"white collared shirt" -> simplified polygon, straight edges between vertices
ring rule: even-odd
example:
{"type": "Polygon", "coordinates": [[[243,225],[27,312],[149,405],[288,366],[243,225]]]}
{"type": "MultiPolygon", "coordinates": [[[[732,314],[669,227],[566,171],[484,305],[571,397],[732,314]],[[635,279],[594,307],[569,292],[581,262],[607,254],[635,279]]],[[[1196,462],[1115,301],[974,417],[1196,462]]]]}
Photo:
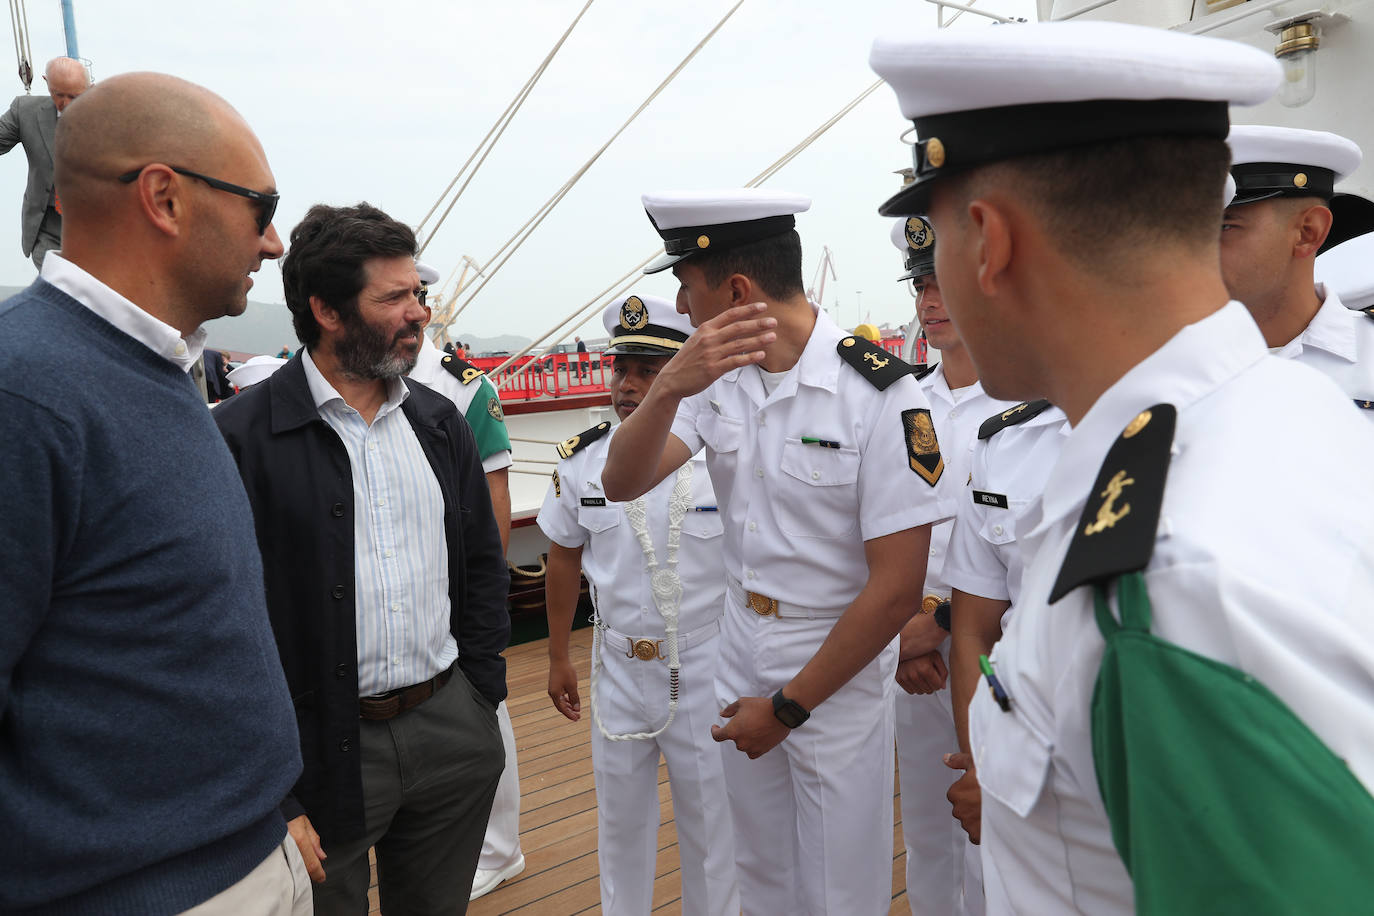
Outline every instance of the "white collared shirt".
{"type": "MultiPolygon", "coordinates": [[[[988,417],[1014,406],[1016,402],[996,400],[985,393],[980,382],[961,388],[957,400],[946,379],[943,364],[939,364],[918,383],[931,404],[932,417],[945,463],[945,474],[949,476],[949,489],[963,497],[972,466],[973,454],[979,428],[988,417]]],[[[951,520],[932,526],[924,592],[946,598],[950,596],[950,582],[945,570],[955,521],[951,520]]]]}
{"type": "Polygon", "coordinates": [[[869,580],[864,541],[952,518],[954,493],[947,470],[933,487],[910,468],[902,411],[930,408],[915,379],[908,374],[880,391],[839,357],[837,344],[848,335],[821,312],[798,362],[766,397],[758,368],[750,366],[727,373],[704,391],[683,401],[671,431],[693,453],[705,446],[707,463],[723,516],[727,571],[748,590],[803,607],[831,609],[848,606],[869,580]],[[805,443],[803,437],[838,443],[838,449],[805,443]]]}
{"type": "Polygon", "coordinates": [[[41,278],[78,301],[119,330],[188,372],[201,360],[207,335],[203,326],[184,338],[178,330],[156,318],[72,262],[64,259],[58,251],[50,251],[44,259],[41,278]]]}
{"type": "Polygon", "coordinates": [[[1017,539],[1017,530],[1027,506],[1041,493],[1071,427],[1062,411],[1052,406],[1028,420],[1000,430],[987,439],[976,440],[972,461],[971,479],[959,503],[944,573],[951,587],[975,596],[1008,601],[1014,606],[1019,599],[1025,563],[1029,559],[1017,539]]]}
{"type": "MultiPolygon", "coordinates": [[[[1153,554],[1144,575],[1154,611],[1152,632],[1167,641],[1250,673],[1288,705],[1369,786],[1374,786],[1374,525],[1374,478],[1351,469],[1352,456],[1374,455],[1374,434],[1332,382],[1312,369],[1266,355],[1262,338],[1242,304],[1236,302],[1185,328],[1106,391],[1067,438],[1041,498],[1028,508],[1023,546],[1032,552],[1019,603],[991,659],[1012,703],[1008,714],[979,689],[970,707],[970,735],[982,792],[982,845],[1017,912],[1123,914],[1134,912],[1132,885],[1115,849],[1094,769],[1089,709],[1105,643],[1095,622],[1090,587],[1076,588],[1051,607],[1049,595],[1107,451],[1139,411],[1163,402],[1177,406],[1178,417],[1153,554]]],[[[1011,912],[989,899],[989,913],[1011,912]]]]}
{"type": "MultiPolygon", "coordinates": [[[[549,487],[536,521],[552,542],[568,548],[583,547],[582,567],[593,589],[597,614],[608,626],[628,636],[656,639],[665,636],[665,623],[653,599],[644,551],[625,513],[624,504],[605,500],[600,478],[616,427],[611,432],[558,464],[558,483],[549,487]]],[[[681,521],[677,569],[683,589],[679,607],[679,633],[688,634],[719,619],[724,609],[725,573],[721,517],[703,455],[692,457],[691,506],[681,521]]],[[[645,495],[646,523],[659,569],[667,567],[668,507],[678,474],[674,472],[645,495]]]]}
{"type": "Polygon", "coordinates": [[[1374,421],[1374,319],[1364,313],[1346,308],[1334,291],[1319,282],[1315,292],[1324,302],[1307,327],[1293,340],[1275,351],[1276,356],[1309,365],[1331,378],[1354,403],[1368,420],[1374,421]]]}
{"type": "Polygon", "coordinates": [[[309,389],[320,415],[339,436],[347,450],[352,472],[356,591],[355,620],[360,696],[373,696],[426,681],[448,668],[458,657],[458,648],[451,631],[448,555],[442,491],[413,429],[400,408],[409,392],[401,378],[387,380],[388,396],[369,425],[328,383],[306,349],[301,356],[309,389]]]}

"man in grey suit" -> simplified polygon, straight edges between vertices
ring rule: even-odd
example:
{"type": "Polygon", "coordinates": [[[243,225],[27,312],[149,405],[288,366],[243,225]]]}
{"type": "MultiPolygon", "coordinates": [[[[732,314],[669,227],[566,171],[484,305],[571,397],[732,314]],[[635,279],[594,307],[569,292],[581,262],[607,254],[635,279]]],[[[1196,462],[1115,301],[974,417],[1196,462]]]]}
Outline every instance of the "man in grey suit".
{"type": "Polygon", "coordinates": [[[36,267],[40,269],[47,251],[61,248],[61,214],[53,179],[53,149],[57,120],[65,106],[87,89],[89,84],[84,66],[77,60],[60,56],[47,63],[44,76],[50,98],[28,95],[16,97],[0,120],[0,155],[22,142],[28,160],[28,177],[21,217],[21,243],[24,253],[31,256],[36,267]]]}

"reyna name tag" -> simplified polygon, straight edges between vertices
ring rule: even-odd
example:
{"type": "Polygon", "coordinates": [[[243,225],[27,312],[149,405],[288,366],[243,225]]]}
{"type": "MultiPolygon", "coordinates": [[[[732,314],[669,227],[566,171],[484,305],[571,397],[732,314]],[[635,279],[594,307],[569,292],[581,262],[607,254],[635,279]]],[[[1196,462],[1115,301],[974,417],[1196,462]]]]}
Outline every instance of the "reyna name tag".
{"type": "Polygon", "coordinates": [[[1005,509],[1009,506],[1007,497],[1003,494],[977,490],[972,490],[972,496],[973,502],[977,505],[987,506],[1005,509]]]}

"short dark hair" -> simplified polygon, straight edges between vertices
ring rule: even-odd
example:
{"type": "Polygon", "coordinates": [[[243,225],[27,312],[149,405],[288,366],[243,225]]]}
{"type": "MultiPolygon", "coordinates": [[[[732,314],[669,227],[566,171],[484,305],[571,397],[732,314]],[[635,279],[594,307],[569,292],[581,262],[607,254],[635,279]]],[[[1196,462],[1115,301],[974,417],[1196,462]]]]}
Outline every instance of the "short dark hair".
{"type": "Polygon", "coordinates": [[[357,314],[357,297],[366,284],[365,263],[371,259],[415,255],[417,244],[412,229],[370,204],[363,202],[349,207],[335,207],[323,204],[315,204],[291,232],[289,249],[280,263],[285,297],[297,337],[309,349],[318,343],[321,330],[310,308],[310,297],[318,296],[345,319],[357,314]]]}
{"type": "Polygon", "coordinates": [[[693,255],[688,262],[697,266],[711,287],[718,286],[733,274],[741,274],[747,277],[768,297],[779,300],[804,292],[802,276],[802,248],[799,234],[794,229],[779,235],[716,251],[702,251],[693,255]]]}
{"type": "Polygon", "coordinates": [[[964,196],[971,201],[982,190],[984,177],[1012,187],[1031,204],[1061,252],[1084,268],[1096,272],[1111,271],[1136,255],[1162,243],[1216,244],[1220,233],[1223,187],[1230,162],[1229,149],[1223,139],[1158,136],[1110,141],[1072,149],[1017,158],[975,172],[964,196]]]}

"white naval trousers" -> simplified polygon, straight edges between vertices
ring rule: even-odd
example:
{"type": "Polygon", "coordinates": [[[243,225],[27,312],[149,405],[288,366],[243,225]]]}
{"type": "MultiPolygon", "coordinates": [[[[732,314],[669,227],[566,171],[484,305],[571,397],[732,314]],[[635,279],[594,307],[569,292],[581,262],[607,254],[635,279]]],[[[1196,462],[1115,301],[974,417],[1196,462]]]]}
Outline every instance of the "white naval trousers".
{"type": "MultiPolygon", "coordinates": [[[[902,830],[906,854],[906,890],[912,916],[982,916],[981,869],[977,867],[978,847],[972,845],[953,814],[945,793],[961,773],[944,765],[943,755],[959,751],[953,720],[949,686],[929,695],[909,695],[899,686],[895,692],[897,762],[901,794],[902,830]]],[[[940,647],[947,664],[949,640],[940,647]]]]}
{"type": "MultiPolygon", "coordinates": [[[[778,914],[876,916],[890,911],[893,856],[893,697],[897,650],[896,640],[818,708],[778,746],[753,761],[728,741],[720,745],[734,821],[744,916],[774,916],[778,914]]],[[[834,619],[762,617],[745,607],[737,590],[728,590],[715,688],[722,707],[742,696],[771,697],[811,659],[834,625],[834,619]]]]}
{"type": "MultiPolygon", "coordinates": [[[[593,721],[591,728],[593,769],[597,797],[598,851],[602,912],[608,916],[643,916],[651,911],[660,825],[658,766],[660,752],[667,765],[679,849],[683,916],[737,916],[740,907],[735,858],[735,843],[718,749],[709,727],[719,721],[713,682],[718,650],[718,633],[680,649],[680,705],[672,725],[655,739],[609,741],[593,721]]],[[[603,723],[612,734],[652,732],[662,725],[668,714],[669,684],[667,661],[627,659],[627,644],[611,635],[601,647],[601,667],[595,700],[603,723]]]]}
{"type": "Polygon", "coordinates": [[[494,871],[502,870],[515,863],[522,855],[519,836],[520,791],[518,766],[513,728],[506,702],[502,700],[497,709],[497,719],[505,752],[505,768],[499,781],[478,864],[479,869],[494,871]]]}

